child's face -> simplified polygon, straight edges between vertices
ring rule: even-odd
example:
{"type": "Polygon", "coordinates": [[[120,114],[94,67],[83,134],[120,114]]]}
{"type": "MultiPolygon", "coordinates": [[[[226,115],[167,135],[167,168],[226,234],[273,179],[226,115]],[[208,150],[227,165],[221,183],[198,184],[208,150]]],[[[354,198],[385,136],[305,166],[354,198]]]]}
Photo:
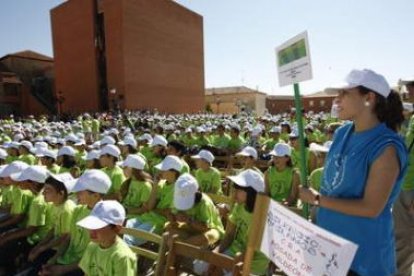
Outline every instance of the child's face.
{"type": "Polygon", "coordinates": [[[94,167],[94,160],[86,160],[86,161],[85,165],[87,169],[93,169],[94,167]]]}
{"type": "Polygon", "coordinates": [[[99,244],[105,244],[109,241],[113,240],[117,233],[113,226],[108,225],[100,229],[90,230],[89,229],[89,233],[91,241],[92,241],[99,244]]]}
{"type": "Polygon", "coordinates": [[[235,198],[236,202],[239,204],[244,204],[246,202],[247,198],[247,193],[244,191],[240,189],[236,189],[235,198]]]}
{"type": "Polygon", "coordinates": [[[201,159],[196,159],[195,161],[197,168],[206,170],[207,169],[210,167],[209,163],[201,159]]]}
{"type": "Polygon", "coordinates": [[[287,161],[288,163],[289,158],[285,156],[273,156],[272,160],[273,160],[274,165],[278,168],[283,168],[287,166],[287,161]]]}
{"type": "Polygon", "coordinates": [[[77,192],[76,195],[78,200],[78,204],[85,205],[89,205],[91,203],[92,199],[92,193],[91,193],[88,191],[79,191],[81,192],[77,192]]]}
{"type": "Polygon", "coordinates": [[[54,204],[59,204],[62,199],[63,195],[62,194],[57,192],[57,191],[52,185],[46,184],[43,190],[43,194],[46,202],[50,202],[54,204]]]}

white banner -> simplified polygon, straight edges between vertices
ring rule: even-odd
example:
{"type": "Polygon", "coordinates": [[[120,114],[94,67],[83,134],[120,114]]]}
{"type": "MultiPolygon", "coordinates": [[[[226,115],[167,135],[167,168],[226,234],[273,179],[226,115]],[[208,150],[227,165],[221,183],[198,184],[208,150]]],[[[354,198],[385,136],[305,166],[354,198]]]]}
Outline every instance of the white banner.
{"type": "Polygon", "coordinates": [[[280,46],[276,48],[276,53],[279,83],[280,86],[285,86],[291,84],[298,83],[307,80],[312,79],[312,71],[310,53],[307,32],[303,32],[284,43],[280,46]]]}
{"type": "Polygon", "coordinates": [[[309,222],[271,199],[268,209],[264,232],[261,245],[261,251],[272,261],[289,276],[303,276],[307,275],[328,276],[339,276],[347,274],[357,249],[357,245],[333,234],[309,222]]]}

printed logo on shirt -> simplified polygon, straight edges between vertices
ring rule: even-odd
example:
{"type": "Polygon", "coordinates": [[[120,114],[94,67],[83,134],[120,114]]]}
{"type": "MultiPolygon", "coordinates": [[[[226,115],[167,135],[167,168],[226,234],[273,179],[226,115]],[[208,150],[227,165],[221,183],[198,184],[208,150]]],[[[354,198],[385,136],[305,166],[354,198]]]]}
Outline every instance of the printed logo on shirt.
{"type": "Polygon", "coordinates": [[[348,157],[340,154],[334,154],[334,155],[331,159],[327,160],[326,169],[326,176],[328,176],[324,178],[324,182],[321,188],[321,190],[325,193],[329,195],[330,194],[340,187],[343,183],[346,165],[347,165],[348,157]]]}

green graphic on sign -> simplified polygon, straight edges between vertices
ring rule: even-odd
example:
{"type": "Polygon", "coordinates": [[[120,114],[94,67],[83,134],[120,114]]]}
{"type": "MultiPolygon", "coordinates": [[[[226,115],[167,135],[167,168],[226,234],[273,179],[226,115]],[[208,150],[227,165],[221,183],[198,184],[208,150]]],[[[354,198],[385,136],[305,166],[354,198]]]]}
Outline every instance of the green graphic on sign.
{"type": "Polygon", "coordinates": [[[307,56],[306,48],[305,39],[302,39],[297,42],[286,48],[278,52],[278,57],[279,67],[280,67],[307,56]]]}

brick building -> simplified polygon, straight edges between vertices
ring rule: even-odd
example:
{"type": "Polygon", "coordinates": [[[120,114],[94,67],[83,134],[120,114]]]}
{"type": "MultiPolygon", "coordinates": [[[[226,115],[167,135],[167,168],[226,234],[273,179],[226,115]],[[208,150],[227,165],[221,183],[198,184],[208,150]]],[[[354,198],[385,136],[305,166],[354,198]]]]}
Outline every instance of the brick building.
{"type": "Polygon", "coordinates": [[[160,111],[171,112],[196,112],[204,109],[204,75],[203,20],[201,16],[172,1],[160,0],[69,0],[51,10],[51,17],[55,65],[56,91],[64,100],[62,107],[63,111],[79,112],[97,110],[104,110],[115,107],[131,109],[151,109],[156,108],[160,111]]]}
{"type": "Polygon", "coordinates": [[[241,111],[252,112],[256,113],[257,115],[261,115],[265,112],[266,106],[266,98],[267,94],[244,86],[237,86],[233,87],[228,87],[212,88],[206,89],[205,94],[205,99],[206,105],[212,112],[217,113],[237,113],[241,111]]]}
{"type": "Polygon", "coordinates": [[[11,115],[9,114],[20,115],[35,115],[52,113],[56,112],[54,93],[53,74],[53,58],[31,51],[28,50],[6,55],[0,58],[0,116],[11,115]]]}

